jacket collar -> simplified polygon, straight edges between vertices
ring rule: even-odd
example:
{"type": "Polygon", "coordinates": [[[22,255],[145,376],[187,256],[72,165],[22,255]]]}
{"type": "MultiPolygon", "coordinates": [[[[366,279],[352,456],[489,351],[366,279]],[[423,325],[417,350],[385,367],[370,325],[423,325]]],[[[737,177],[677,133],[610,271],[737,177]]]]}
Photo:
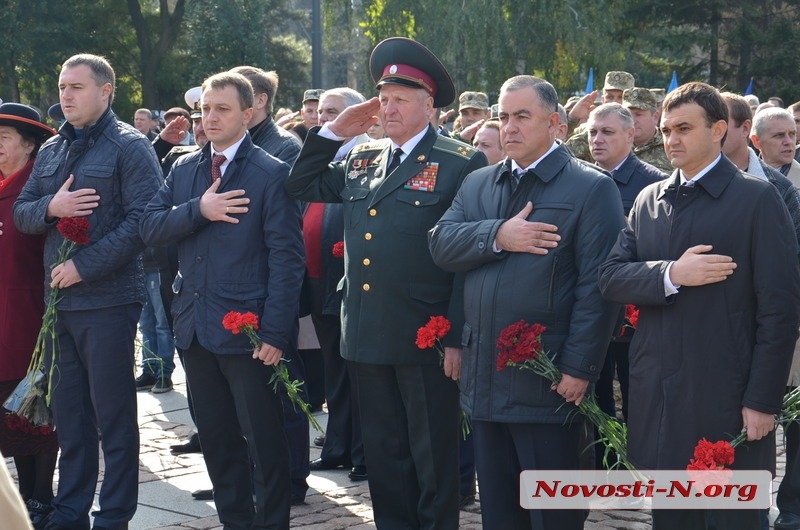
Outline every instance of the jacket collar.
{"type": "MultiPolygon", "coordinates": [[[[109,124],[116,121],[115,115],[109,106],[95,124],[87,126],[83,130],[83,138],[92,143],[98,138],[109,124]]],[[[69,122],[65,122],[57,132],[71,143],[76,140],[75,129],[69,122]]]]}
{"type": "Polygon", "coordinates": [[[635,161],[637,158],[632,150],[616,171],[611,174],[614,180],[622,184],[627,184],[630,180],[636,167],[635,161]]]}
{"type": "MultiPolygon", "coordinates": [[[[554,178],[556,177],[573,156],[562,142],[558,142],[557,148],[548,155],[531,171],[541,180],[546,183],[550,182],[554,178]]],[[[501,164],[500,172],[499,170],[495,177],[495,182],[500,183],[504,179],[512,178],[511,159],[507,157],[501,164]]]]}
{"type": "MultiPolygon", "coordinates": [[[[722,153],[720,161],[705,174],[702,178],[697,181],[697,185],[714,198],[719,198],[725,189],[734,177],[742,172],[722,153]]],[[[668,185],[663,187],[658,197],[660,200],[668,191],[672,194],[676,194],[680,184],[680,177],[679,170],[676,169],[668,180],[668,185]]]]}

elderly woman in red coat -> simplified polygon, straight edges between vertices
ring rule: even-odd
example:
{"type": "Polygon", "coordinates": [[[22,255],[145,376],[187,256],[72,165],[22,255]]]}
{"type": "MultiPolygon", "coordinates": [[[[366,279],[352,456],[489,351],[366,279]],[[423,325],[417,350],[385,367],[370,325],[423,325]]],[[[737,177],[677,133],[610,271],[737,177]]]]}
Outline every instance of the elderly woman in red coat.
{"type": "MultiPolygon", "coordinates": [[[[43,257],[44,236],[32,236],[19,233],[12,220],[12,206],[29,177],[39,148],[44,141],[56,132],[41,123],[39,113],[31,107],[15,103],[0,104],[0,404],[5,401],[25,375],[30,361],[44,312],[43,257]]],[[[20,423],[16,417],[0,407],[0,452],[7,457],[14,457],[19,480],[19,489],[34,523],[41,521],[50,510],[50,502],[53,498],[52,483],[59,444],[54,433],[34,432],[30,424],[20,423]]]]}

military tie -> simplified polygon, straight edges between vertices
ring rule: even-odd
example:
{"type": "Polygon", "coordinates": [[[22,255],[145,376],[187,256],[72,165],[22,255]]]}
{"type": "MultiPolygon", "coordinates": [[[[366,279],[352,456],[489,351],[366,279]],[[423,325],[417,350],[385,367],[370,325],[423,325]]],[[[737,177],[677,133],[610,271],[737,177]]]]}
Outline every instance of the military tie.
{"type": "Polygon", "coordinates": [[[221,178],[221,165],[226,161],[226,157],[221,154],[215,154],[212,159],[211,172],[212,183],[221,178]]]}
{"type": "Polygon", "coordinates": [[[401,157],[403,153],[402,149],[398,147],[393,152],[392,158],[389,165],[387,169],[387,175],[389,175],[400,165],[401,161],[401,157]]]}

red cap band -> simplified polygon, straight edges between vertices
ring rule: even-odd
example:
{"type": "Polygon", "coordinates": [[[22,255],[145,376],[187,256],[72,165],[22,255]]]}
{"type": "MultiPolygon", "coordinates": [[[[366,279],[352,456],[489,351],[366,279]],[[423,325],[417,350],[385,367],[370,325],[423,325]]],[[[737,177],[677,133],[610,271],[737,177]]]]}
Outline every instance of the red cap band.
{"type": "Polygon", "coordinates": [[[428,92],[431,96],[435,96],[437,87],[432,77],[427,74],[423,71],[409,65],[399,64],[390,64],[385,67],[381,78],[377,84],[379,85],[387,80],[396,79],[412,82],[428,92]]]}

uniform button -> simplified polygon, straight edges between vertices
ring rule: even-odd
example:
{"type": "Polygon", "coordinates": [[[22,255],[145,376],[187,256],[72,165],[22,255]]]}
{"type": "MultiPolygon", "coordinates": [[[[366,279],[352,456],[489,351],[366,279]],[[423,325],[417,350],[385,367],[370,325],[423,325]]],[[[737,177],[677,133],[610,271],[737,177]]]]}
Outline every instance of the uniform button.
{"type": "Polygon", "coordinates": [[[370,259],[368,258],[364,258],[363,263],[364,266],[369,266],[371,263],[370,259]]]}
{"type": "Polygon", "coordinates": [[[198,263],[202,262],[202,258],[201,256],[197,256],[196,258],[196,262],[198,263]]]}
{"type": "Polygon", "coordinates": [[[365,233],[364,238],[369,241],[370,240],[372,239],[372,234],[370,233],[365,233]]]}
{"type": "Polygon", "coordinates": [[[420,203],[418,200],[414,202],[415,206],[419,206],[420,204],[420,203]]]}
{"type": "Polygon", "coordinates": [[[199,299],[200,296],[198,292],[194,292],[196,293],[193,293],[193,297],[196,299],[199,299]]]}
{"type": "Polygon", "coordinates": [[[590,365],[589,370],[589,371],[593,373],[597,371],[597,366],[595,365],[590,365]]]}
{"type": "Polygon", "coordinates": [[[374,217],[375,216],[377,215],[377,210],[373,208],[369,210],[369,215],[374,217]]]}
{"type": "Polygon", "coordinates": [[[478,246],[479,249],[484,249],[485,245],[486,244],[482,241],[480,241],[477,246],[478,246]]]}
{"type": "Polygon", "coordinates": [[[369,291],[370,289],[370,285],[365,283],[362,287],[364,291],[369,291]]]}

